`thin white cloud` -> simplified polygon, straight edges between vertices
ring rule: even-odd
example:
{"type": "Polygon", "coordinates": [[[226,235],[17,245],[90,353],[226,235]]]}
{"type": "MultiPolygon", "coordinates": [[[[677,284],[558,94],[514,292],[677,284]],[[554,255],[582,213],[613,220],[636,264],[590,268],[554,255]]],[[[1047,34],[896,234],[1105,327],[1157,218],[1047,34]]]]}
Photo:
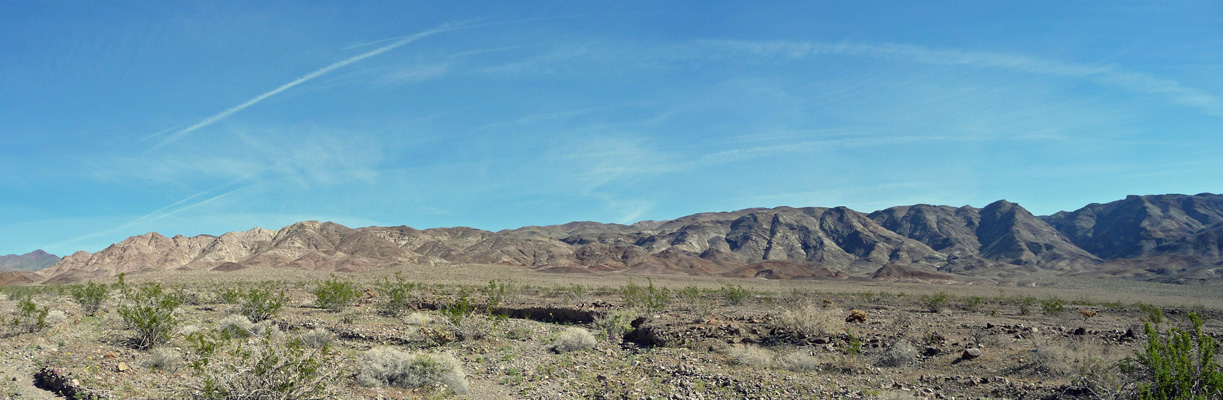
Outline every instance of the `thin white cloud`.
{"type": "Polygon", "coordinates": [[[1142,93],[1165,96],[1178,104],[1194,108],[1210,116],[1223,116],[1223,100],[1219,97],[1197,89],[1186,87],[1175,81],[1126,70],[1113,66],[1094,66],[1006,53],[961,51],[952,49],[936,49],[908,44],[833,43],[817,42],[718,40],[714,41],[700,41],[700,45],[719,50],[754,53],[759,55],[804,58],[826,54],[857,55],[881,58],[896,58],[928,64],[961,65],[979,68],[1003,69],[1036,74],[1093,79],[1100,83],[1142,93]]]}
{"type": "Polygon", "coordinates": [[[240,104],[213,115],[187,127],[177,131],[157,145],[155,148],[180,140],[192,132],[215,123],[235,113],[239,112],[264,100],[311,80],[328,73],[351,64],[383,53],[428,36],[454,29],[450,27],[442,27],[403,37],[390,44],[326,66],[240,104]]]}

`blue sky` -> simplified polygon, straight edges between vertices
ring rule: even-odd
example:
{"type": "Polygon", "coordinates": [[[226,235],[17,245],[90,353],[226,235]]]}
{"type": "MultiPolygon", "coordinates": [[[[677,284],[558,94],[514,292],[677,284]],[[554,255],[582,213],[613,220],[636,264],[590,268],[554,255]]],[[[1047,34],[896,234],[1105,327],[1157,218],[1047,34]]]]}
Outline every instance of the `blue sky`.
{"type": "Polygon", "coordinates": [[[915,203],[982,206],[1002,198],[1019,203],[1039,215],[1137,194],[1218,192],[1223,162],[1223,2],[1198,2],[523,2],[74,2],[18,0],[0,5],[0,253],[98,251],[129,236],[155,231],[169,236],[225,233],[257,226],[273,230],[300,220],[329,220],[352,226],[473,227],[492,230],[584,220],[622,223],[752,207],[844,205],[863,212],[915,203]]]}

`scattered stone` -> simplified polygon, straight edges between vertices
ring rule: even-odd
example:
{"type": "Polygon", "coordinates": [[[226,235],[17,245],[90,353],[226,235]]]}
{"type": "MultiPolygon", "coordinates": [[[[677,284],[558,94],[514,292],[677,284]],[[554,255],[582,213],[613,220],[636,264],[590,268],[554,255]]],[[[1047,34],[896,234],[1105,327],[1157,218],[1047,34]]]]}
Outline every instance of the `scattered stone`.
{"type": "Polygon", "coordinates": [[[124,362],[119,362],[116,367],[116,371],[119,372],[126,372],[130,370],[130,367],[124,362]]]}
{"type": "Polygon", "coordinates": [[[925,348],[922,353],[923,356],[930,357],[935,356],[941,353],[941,349],[931,346],[925,348]]]}
{"type": "Polygon", "coordinates": [[[1084,335],[1088,332],[1087,331],[1084,327],[1080,327],[1076,329],[1073,332],[1074,335],[1084,335]]]}
{"type": "Polygon", "coordinates": [[[864,311],[860,310],[851,310],[849,315],[845,321],[849,323],[865,323],[867,319],[867,315],[864,311]]]}
{"type": "Polygon", "coordinates": [[[982,353],[979,348],[971,348],[964,351],[961,356],[962,359],[969,360],[974,359],[980,357],[982,353]]]}

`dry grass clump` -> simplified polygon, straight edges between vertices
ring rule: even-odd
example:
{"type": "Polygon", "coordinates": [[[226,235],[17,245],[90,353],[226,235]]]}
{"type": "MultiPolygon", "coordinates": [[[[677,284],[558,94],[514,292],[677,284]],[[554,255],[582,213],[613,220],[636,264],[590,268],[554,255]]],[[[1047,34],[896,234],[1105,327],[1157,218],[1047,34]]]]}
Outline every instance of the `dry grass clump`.
{"type": "Polygon", "coordinates": [[[182,366],[182,355],[171,349],[163,347],[159,347],[151,350],[138,364],[144,367],[155,370],[159,370],[169,372],[175,372],[182,366]]]}
{"type": "Polygon", "coordinates": [[[67,316],[65,312],[60,310],[50,310],[46,316],[45,320],[48,325],[57,325],[67,320],[67,316]]]}
{"type": "Polygon", "coordinates": [[[564,353],[572,351],[585,350],[595,347],[596,343],[596,339],[590,332],[585,329],[577,327],[569,327],[562,331],[558,336],[553,345],[553,350],[559,353],[564,353]]]}
{"type": "Polygon", "coordinates": [[[419,387],[429,385],[443,385],[458,394],[465,394],[467,390],[466,376],[459,361],[451,355],[445,354],[416,353],[412,354],[384,347],[368,350],[359,363],[359,370],[356,379],[363,386],[379,386],[386,385],[400,387],[419,387]]]}
{"type": "Polygon", "coordinates": [[[771,366],[774,357],[771,351],[758,346],[750,345],[735,345],[727,349],[726,353],[732,363],[738,365],[744,365],[759,368],[771,366]]]}
{"type": "Polygon", "coordinates": [[[316,328],[312,330],[301,334],[300,339],[306,347],[317,349],[332,343],[334,337],[333,334],[324,328],[316,328]]]}
{"type": "Polygon", "coordinates": [[[476,316],[471,316],[461,319],[458,324],[454,327],[456,336],[461,340],[472,341],[481,339],[492,333],[493,327],[492,322],[487,318],[476,316]]]}
{"type": "Polygon", "coordinates": [[[429,315],[425,313],[418,312],[414,312],[403,318],[403,323],[410,325],[420,326],[433,324],[436,320],[436,319],[429,315]]]}
{"type": "Polygon", "coordinates": [[[778,367],[784,369],[797,372],[816,371],[819,367],[819,360],[814,356],[808,352],[804,351],[795,351],[777,358],[776,362],[778,367]]]}
{"type": "Polygon", "coordinates": [[[836,308],[822,308],[809,304],[805,304],[792,307],[788,307],[775,314],[772,321],[774,325],[785,330],[809,337],[826,337],[845,332],[846,328],[844,310],[836,308]]]}
{"type": "Polygon", "coordinates": [[[917,351],[908,341],[901,340],[894,343],[885,350],[878,358],[875,364],[881,367],[899,367],[908,364],[916,357],[917,351]]]}
{"type": "Polygon", "coordinates": [[[253,336],[263,336],[267,334],[280,334],[279,328],[266,321],[258,323],[252,323],[247,317],[237,314],[233,314],[225,317],[217,322],[217,330],[227,332],[234,337],[245,338],[253,336]]]}

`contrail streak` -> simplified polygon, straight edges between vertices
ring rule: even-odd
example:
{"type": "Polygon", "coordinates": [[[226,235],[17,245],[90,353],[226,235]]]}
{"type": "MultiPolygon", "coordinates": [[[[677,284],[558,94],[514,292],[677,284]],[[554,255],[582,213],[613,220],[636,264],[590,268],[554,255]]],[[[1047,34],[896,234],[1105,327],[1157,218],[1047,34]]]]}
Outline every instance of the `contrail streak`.
{"type": "Polygon", "coordinates": [[[452,27],[443,27],[404,37],[390,44],[326,66],[240,104],[213,115],[178,131],[153,148],[157,148],[181,139],[192,132],[210,125],[262,101],[315,78],[364,59],[389,51],[425,37],[452,29],[452,27]]]}

